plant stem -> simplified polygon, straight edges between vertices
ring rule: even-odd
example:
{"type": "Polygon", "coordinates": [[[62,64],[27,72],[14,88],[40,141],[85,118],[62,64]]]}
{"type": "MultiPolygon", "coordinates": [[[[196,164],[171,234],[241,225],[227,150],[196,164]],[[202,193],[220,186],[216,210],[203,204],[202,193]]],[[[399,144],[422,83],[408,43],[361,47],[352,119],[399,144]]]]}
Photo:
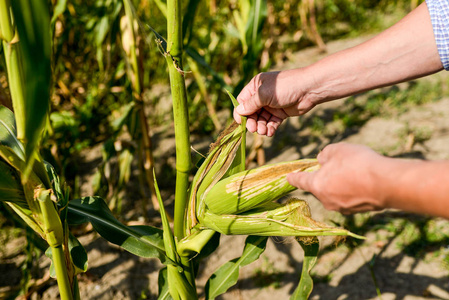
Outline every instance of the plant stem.
{"type": "Polygon", "coordinates": [[[178,242],[185,236],[185,214],[188,201],[189,171],[191,167],[189,122],[186,90],[184,76],[182,69],[182,33],[181,4],[181,0],[167,0],[167,22],[168,30],[167,51],[166,58],[169,70],[172,99],[173,99],[173,107],[176,147],[176,169],[177,173],[176,178],[174,225],[174,234],[178,242]]]}
{"type": "Polygon", "coordinates": [[[40,189],[35,191],[36,196],[42,212],[42,216],[45,234],[45,238],[52,251],[52,260],[55,268],[57,281],[61,298],[63,300],[73,300],[72,287],[69,278],[65,253],[64,254],[63,245],[64,235],[61,220],[52,200],[50,198],[51,190],[40,189]]]}
{"type": "Polygon", "coordinates": [[[57,281],[61,299],[64,300],[72,300],[73,298],[70,281],[68,277],[65,256],[62,245],[57,247],[51,247],[52,251],[53,262],[55,267],[57,281]]]}
{"type": "Polygon", "coordinates": [[[0,37],[3,41],[3,47],[4,51],[10,90],[15,115],[17,130],[17,138],[22,141],[25,137],[25,113],[24,109],[25,105],[24,88],[24,82],[21,59],[18,45],[19,41],[16,37],[16,29],[11,16],[12,10],[10,0],[0,0],[0,37]]]}
{"type": "MultiPolygon", "coordinates": [[[[134,12],[129,1],[124,1],[125,12],[128,20],[131,36],[130,42],[129,57],[132,70],[132,74],[130,74],[130,80],[132,81],[133,93],[133,100],[135,101],[139,114],[140,127],[142,136],[140,142],[143,153],[143,169],[145,172],[145,177],[151,192],[151,198],[154,209],[159,211],[159,206],[154,186],[153,175],[154,161],[150,136],[150,130],[144,110],[144,105],[142,97],[143,86],[142,73],[142,68],[139,62],[139,58],[137,52],[137,31],[134,26],[135,22],[134,12]]],[[[147,218],[145,200],[144,204],[145,218],[147,218]]],[[[142,53],[140,50],[139,55],[142,53]]]]}

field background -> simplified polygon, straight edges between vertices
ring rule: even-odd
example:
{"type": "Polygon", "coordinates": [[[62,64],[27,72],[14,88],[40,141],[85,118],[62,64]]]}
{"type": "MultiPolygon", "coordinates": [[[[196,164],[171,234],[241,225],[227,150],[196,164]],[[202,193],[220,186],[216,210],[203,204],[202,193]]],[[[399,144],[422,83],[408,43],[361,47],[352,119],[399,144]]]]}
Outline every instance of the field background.
{"type": "MultiPolygon", "coordinates": [[[[127,111],[131,90],[125,76],[126,62],[121,58],[119,25],[122,12],[117,1],[104,0],[85,5],[80,1],[71,1],[55,26],[55,72],[51,121],[53,132],[49,133],[42,148],[45,158],[55,166],[72,189],[72,198],[96,194],[105,195],[119,220],[129,224],[160,225],[160,218],[148,199],[149,192],[139,181],[138,162],[133,151],[135,140],[128,124],[117,129],[116,124],[127,111]]],[[[217,123],[221,128],[230,122],[230,103],[223,91],[223,86],[238,88],[253,75],[243,73],[242,64],[250,62],[254,73],[305,66],[329,54],[361,43],[398,20],[417,4],[412,1],[315,1],[316,25],[325,45],[317,46],[317,39],[308,32],[300,16],[300,1],[269,1],[268,18],[259,33],[263,47],[258,58],[248,58],[234,29],[233,10],[238,10],[238,1],[209,1],[199,4],[189,44],[207,62],[196,71],[190,58],[186,60],[191,126],[194,162],[198,161],[218,133],[217,123]],[[215,124],[206,105],[207,100],[216,112],[215,124]]],[[[364,241],[322,238],[319,259],[312,272],[316,284],[311,299],[449,299],[449,221],[391,210],[380,212],[345,216],[325,210],[312,195],[296,191],[293,195],[309,201],[314,219],[344,227],[368,238],[364,241]]],[[[449,159],[449,76],[444,72],[423,79],[377,90],[321,105],[304,116],[287,120],[272,138],[263,138],[264,163],[269,163],[313,157],[327,144],[342,141],[367,145],[380,153],[394,157],[428,159],[449,159]]],[[[159,262],[134,256],[103,240],[88,226],[72,228],[88,252],[89,268],[87,273],[79,276],[81,299],[156,299],[159,262]]],[[[30,299],[58,299],[58,288],[48,273],[49,260],[42,252],[42,242],[34,239],[2,204],[0,211],[0,299],[7,299],[25,285],[30,299]]],[[[152,140],[156,171],[167,208],[171,211],[173,203],[174,167],[174,138],[169,90],[165,62],[158,51],[152,34],[141,39],[151,41],[141,46],[144,54],[144,103],[152,140]]],[[[304,255],[298,244],[289,239],[271,238],[261,260],[241,269],[239,283],[218,299],[287,299],[298,281],[304,255]]],[[[219,249],[201,266],[198,287],[200,293],[209,277],[219,266],[241,254],[245,237],[222,237],[219,249]]],[[[155,1],[136,1],[140,18],[163,35],[165,20],[155,1]]],[[[0,101],[8,103],[9,92],[3,63],[0,75],[0,101]]],[[[253,144],[255,136],[248,133],[248,152],[253,144]]],[[[249,166],[257,166],[256,157],[249,166]]]]}

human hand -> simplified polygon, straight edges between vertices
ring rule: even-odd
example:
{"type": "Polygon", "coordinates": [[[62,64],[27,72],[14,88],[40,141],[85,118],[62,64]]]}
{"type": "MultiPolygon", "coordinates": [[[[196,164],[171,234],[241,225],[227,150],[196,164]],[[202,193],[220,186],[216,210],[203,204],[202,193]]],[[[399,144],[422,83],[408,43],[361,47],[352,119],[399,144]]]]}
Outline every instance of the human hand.
{"type": "Polygon", "coordinates": [[[251,132],[256,132],[261,135],[272,136],[284,119],[291,116],[297,116],[303,114],[311,109],[315,106],[312,102],[307,100],[305,96],[306,81],[299,82],[301,69],[284,71],[261,73],[255,76],[243,89],[238,96],[237,101],[241,104],[234,109],[234,118],[240,125],[241,121],[241,116],[247,116],[247,129],[251,132]]]}
{"type": "Polygon", "coordinates": [[[365,146],[342,143],[328,145],[320,152],[317,158],[322,167],[318,170],[311,173],[302,172],[298,173],[292,173],[287,176],[289,183],[299,188],[310,192],[316,196],[323,204],[326,209],[338,211],[345,214],[382,209],[385,208],[386,196],[383,190],[382,177],[381,171],[387,169],[384,163],[388,163],[388,158],[380,155],[365,146]]]}

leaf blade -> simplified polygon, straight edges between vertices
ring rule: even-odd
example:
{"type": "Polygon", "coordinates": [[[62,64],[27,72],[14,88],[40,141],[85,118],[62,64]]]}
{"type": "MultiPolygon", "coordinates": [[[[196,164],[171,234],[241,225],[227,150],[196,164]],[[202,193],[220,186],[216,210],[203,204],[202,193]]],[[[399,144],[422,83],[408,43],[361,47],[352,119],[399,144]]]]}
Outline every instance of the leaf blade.
{"type": "Polygon", "coordinates": [[[69,202],[68,211],[68,222],[74,224],[78,224],[87,220],[91,222],[95,230],[104,238],[110,242],[120,246],[126,250],[136,255],[143,257],[154,257],[160,259],[161,262],[167,264],[174,264],[171,260],[166,257],[165,252],[161,229],[149,226],[127,226],[119,222],[113,215],[102,198],[98,197],[85,197],[81,199],[76,199],[69,202]]]}
{"type": "Polygon", "coordinates": [[[206,284],[206,299],[212,299],[226,292],[231,287],[237,283],[239,274],[239,269],[257,260],[264,251],[266,247],[267,237],[253,236],[249,236],[246,240],[244,249],[241,257],[229,261],[219,268],[210,278],[206,284]]]}

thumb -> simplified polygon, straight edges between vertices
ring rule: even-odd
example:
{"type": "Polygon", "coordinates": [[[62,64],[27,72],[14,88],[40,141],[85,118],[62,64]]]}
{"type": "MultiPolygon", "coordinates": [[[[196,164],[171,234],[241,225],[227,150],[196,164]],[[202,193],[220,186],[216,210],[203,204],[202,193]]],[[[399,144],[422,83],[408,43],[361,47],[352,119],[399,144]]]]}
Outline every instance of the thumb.
{"type": "Polygon", "coordinates": [[[256,112],[263,107],[262,103],[261,103],[259,98],[256,94],[252,96],[252,97],[245,101],[243,101],[236,107],[235,111],[240,115],[247,116],[252,114],[256,112]]]}
{"type": "Polygon", "coordinates": [[[311,192],[310,191],[312,187],[312,183],[315,175],[315,172],[310,173],[308,172],[298,172],[296,173],[292,173],[288,174],[286,178],[289,183],[294,186],[302,190],[311,192]]]}

